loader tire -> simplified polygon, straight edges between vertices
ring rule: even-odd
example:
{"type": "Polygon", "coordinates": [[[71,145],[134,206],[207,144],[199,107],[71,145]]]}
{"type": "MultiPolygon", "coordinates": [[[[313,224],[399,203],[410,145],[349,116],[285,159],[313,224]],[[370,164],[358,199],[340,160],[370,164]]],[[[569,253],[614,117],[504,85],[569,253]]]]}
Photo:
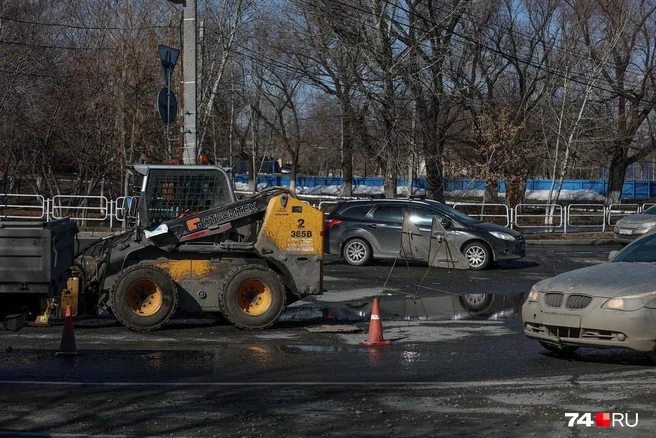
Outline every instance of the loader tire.
{"type": "Polygon", "coordinates": [[[279,276],[272,270],[264,266],[251,264],[237,267],[228,273],[224,279],[221,293],[219,297],[221,310],[226,319],[239,328],[252,330],[267,328],[276,322],[286,307],[286,293],[284,285],[279,276]]]}
{"type": "Polygon", "coordinates": [[[141,331],[151,331],[159,328],[167,322],[176,310],[178,299],[177,287],[169,275],[160,269],[150,265],[136,265],[123,271],[115,283],[111,298],[111,308],[114,315],[121,323],[132,330],[141,331]]]}

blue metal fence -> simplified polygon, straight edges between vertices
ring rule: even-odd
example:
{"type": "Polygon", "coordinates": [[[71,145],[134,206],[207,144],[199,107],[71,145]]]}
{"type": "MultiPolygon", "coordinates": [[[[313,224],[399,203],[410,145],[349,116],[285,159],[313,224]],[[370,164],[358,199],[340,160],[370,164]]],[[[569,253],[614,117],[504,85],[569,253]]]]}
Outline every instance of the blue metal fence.
{"type": "MultiPolygon", "coordinates": [[[[624,182],[622,198],[649,199],[656,196],[656,181],[628,180],[624,182]]],[[[608,182],[603,180],[581,180],[569,179],[562,182],[562,190],[591,190],[605,196],[608,188],[608,182]]],[[[343,183],[343,179],[339,177],[300,176],[295,179],[297,187],[335,186],[340,187],[343,183]]],[[[445,181],[445,191],[469,190],[484,190],[485,186],[484,180],[464,179],[449,179],[445,181]]],[[[290,175],[259,175],[258,184],[264,184],[268,186],[290,186],[290,175]]],[[[383,187],[383,177],[353,177],[353,186],[378,187],[383,187]]],[[[551,180],[545,179],[528,179],[526,190],[548,190],[551,186],[551,180]]],[[[413,179],[413,190],[424,189],[428,186],[426,180],[422,178],[413,179]]],[[[248,184],[248,177],[244,174],[236,174],[235,183],[248,184]]],[[[401,187],[407,187],[407,178],[398,178],[397,185],[401,187]]],[[[505,193],[505,181],[500,181],[498,188],[498,193],[505,193]]]]}

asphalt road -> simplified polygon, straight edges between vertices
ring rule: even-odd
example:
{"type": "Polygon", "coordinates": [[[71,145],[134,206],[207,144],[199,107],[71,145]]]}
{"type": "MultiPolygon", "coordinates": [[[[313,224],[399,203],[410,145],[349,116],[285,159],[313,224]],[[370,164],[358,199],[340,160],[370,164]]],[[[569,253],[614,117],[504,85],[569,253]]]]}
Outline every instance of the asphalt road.
{"type": "Polygon", "coordinates": [[[655,395],[656,369],[645,355],[626,351],[582,349],[570,358],[557,358],[523,336],[517,312],[525,294],[536,280],[567,270],[604,261],[614,245],[529,247],[526,258],[485,272],[459,271],[385,263],[358,269],[327,259],[324,296],[294,304],[279,324],[268,330],[251,332],[196,319],[177,319],[162,330],[150,333],[129,332],[109,318],[75,322],[78,356],[55,357],[62,334],[61,321],[48,328],[27,327],[19,332],[0,332],[0,436],[173,436],[178,437],[345,436],[652,436],[656,420],[655,395]],[[628,413],[631,423],[639,416],[637,427],[567,426],[566,413],[628,413]],[[359,344],[366,336],[371,299],[380,296],[384,336],[392,345],[370,349],[359,344]],[[462,303],[461,293],[493,293],[487,309],[471,312],[462,303]]]}

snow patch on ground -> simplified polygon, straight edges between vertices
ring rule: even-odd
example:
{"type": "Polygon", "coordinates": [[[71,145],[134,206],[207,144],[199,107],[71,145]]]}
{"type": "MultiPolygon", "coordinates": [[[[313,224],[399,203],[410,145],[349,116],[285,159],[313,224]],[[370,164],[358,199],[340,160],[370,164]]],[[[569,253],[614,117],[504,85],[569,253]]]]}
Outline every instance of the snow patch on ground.
{"type": "MultiPolygon", "coordinates": [[[[559,201],[604,201],[605,197],[601,194],[593,190],[562,190],[559,195],[559,201]]],[[[336,185],[318,185],[313,187],[297,187],[296,192],[300,195],[331,196],[342,196],[344,187],[336,185]]],[[[478,198],[483,199],[484,190],[452,190],[450,191],[445,191],[445,197],[457,199],[468,198],[478,198]]],[[[358,185],[353,187],[352,192],[353,196],[363,196],[380,195],[384,193],[383,187],[358,185]]],[[[525,201],[533,200],[546,201],[549,195],[549,190],[526,190],[525,195],[525,201]]],[[[397,186],[396,194],[401,197],[408,196],[408,186],[397,186]]],[[[245,192],[249,191],[248,184],[242,183],[235,183],[235,190],[245,192]]],[[[412,196],[426,196],[425,189],[413,189],[412,196]]],[[[267,183],[259,183],[257,189],[260,191],[268,187],[267,183]]],[[[501,193],[500,196],[505,198],[505,193],[501,193]]]]}

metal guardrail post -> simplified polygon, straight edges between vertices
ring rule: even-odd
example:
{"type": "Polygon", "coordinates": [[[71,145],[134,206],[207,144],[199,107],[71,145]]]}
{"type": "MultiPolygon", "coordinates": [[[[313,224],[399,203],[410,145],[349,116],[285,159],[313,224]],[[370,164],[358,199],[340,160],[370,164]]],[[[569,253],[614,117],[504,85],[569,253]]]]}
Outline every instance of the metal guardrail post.
{"type": "Polygon", "coordinates": [[[563,224],[563,233],[566,234],[567,234],[567,225],[569,221],[569,208],[565,208],[563,212],[564,223],[563,224]]]}
{"type": "Polygon", "coordinates": [[[108,203],[109,221],[110,229],[113,229],[113,220],[115,212],[115,201],[111,200],[109,200],[108,203]]]}

